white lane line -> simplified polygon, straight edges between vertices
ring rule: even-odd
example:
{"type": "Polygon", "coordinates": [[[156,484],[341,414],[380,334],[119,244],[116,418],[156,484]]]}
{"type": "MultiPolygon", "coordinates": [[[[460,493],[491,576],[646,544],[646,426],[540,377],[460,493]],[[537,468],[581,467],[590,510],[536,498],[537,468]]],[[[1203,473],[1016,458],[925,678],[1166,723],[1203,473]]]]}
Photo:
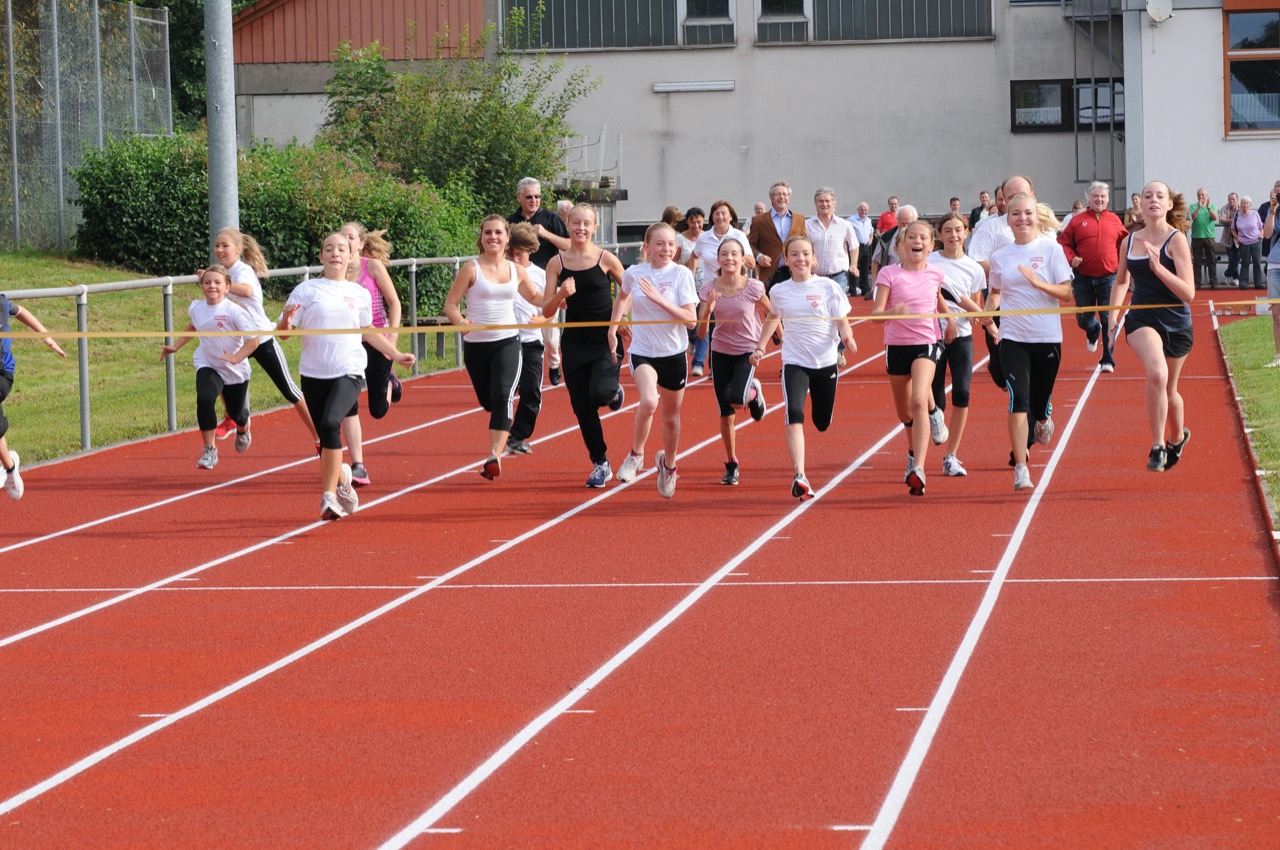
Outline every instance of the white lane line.
{"type": "Polygon", "coordinates": [[[900,707],[895,709],[895,711],[902,712],[924,712],[928,710],[928,707],[900,707]]]}
{"type": "Polygon", "coordinates": [[[1051,482],[1058,463],[1066,448],[1100,374],[1100,370],[1095,370],[1086,385],[1044,472],[1019,520],[1012,538],[1002,557],[973,618],[929,706],[867,836],[861,846],[862,850],[881,850],[890,836],[962,676],[991,615],[998,597],[1038,507],[1051,482]]]}
{"type": "Polygon", "coordinates": [[[834,825],[829,828],[834,831],[867,831],[873,828],[869,825],[834,825]]]}

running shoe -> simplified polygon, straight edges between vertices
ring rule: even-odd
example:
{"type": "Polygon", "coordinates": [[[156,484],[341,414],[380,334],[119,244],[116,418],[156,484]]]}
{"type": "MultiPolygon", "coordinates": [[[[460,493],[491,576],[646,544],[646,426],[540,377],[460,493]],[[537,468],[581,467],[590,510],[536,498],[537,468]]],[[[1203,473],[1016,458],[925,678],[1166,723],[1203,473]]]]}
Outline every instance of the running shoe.
{"type": "Polygon", "coordinates": [[[10,450],[13,467],[6,471],[5,489],[10,498],[15,501],[20,500],[24,494],[25,488],[24,482],[20,473],[20,458],[18,452],[10,450]]]}
{"type": "Polygon", "coordinates": [[[1155,472],[1163,472],[1167,467],[1167,449],[1163,446],[1156,446],[1151,449],[1147,465],[1147,470],[1155,472]]]}
{"type": "Polygon", "coordinates": [[[1115,369],[1115,364],[1112,362],[1104,362],[1100,364],[1099,368],[1102,373],[1114,373],[1115,369]]]}
{"type": "Polygon", "coordinates": [[[766,413],[766,403],[763,397],[763,391],[761,382],[753,377],[751,385],[755,392],[754,396],[747,404],[752,419],[756,421],[760,421],[766,413]]]}
{"type": "Polygon", "coordinates": [[[1014,491],[1032,490],[1034,487],[1028,468],[1026,464],[1017,464],[1014,468],[1014,491]]]}
{"type": "Polygon", "coordinates": [[[218,452],[216,446],[206,446],[196,464],[197,468],[206,469],[213,469],[218,463],[218,452]]]}
{"type": "Polygon", "coordinates": [[[336,520],[346,515],[334,493],[326,492],[322,494],[321,505],[321,519],[326,520],[336,520]]]}
{"type": "Polygon", "coordinates": [[[500,476],[501,472],[501,466],[500,459],[495,455],[491,455],[483,464],[480,471],[481,476],[489,480],[493,480],[500,476]]]}
{"type": "Polygon", "coordinates": [[[586,482],[586,487],[599,489],[605,487],[606,483],[612,475],[612,471],[608,461],[604,460],[594,465],[593,471],[586,482]]]}
{"type": "Polygon", "coordinates": [[[234,448],[237,453],[243,453],[248,450],[252,442],[252,438],[247,421],[243,432],[237,430],[234,448]]]}
{"type": "Polygon", "coordinates": [[[628,483],[634,480],[643,468],[643,455],[631,451],[625,458],[615,476],[617,480],[624,483],[628,483]]]}
{"type": "Polygon", "coordinates": [[[1048,418],[1041,422],[1036,422],[1034,429],[1034,439],[1037,444],[1047,446],[1050,442],[1055,432],[1055,426],[1052,418],[1048,418]]]}
{"type": "Polygon", "coordinates": [[[560,367],[553,367],[549,369],[549,381],[552,386],[559,386],[562,382],[562,373],[560,367]]]}
{"type": "MultiPolygon", "coordinates": [[[[1016,463],[1015,456],[1012,449],[1009,456],[1008,465],[1011,469],[1012,468],[1016,467],[1016,463]]],[[[1029,465],[1030,455],[1030,445],[1027,451],[1027,462],[1029,465]]]]}
{"type": "Polygon", "coordinates": [[[913,452],[909,451],[907,455],[906,468],[905,466],[904,476],[909,475],[916,466],[913,452]]]}
{"type": "Polygon", "coordinates": [[[678,480],[677,468],[668,468],[665,464],[665,451],[659,450],[654,457],[657,469],[657,490],[663,498],[673,498],[678,480]]]}
{"type": "Polygon", "coordinates": [[[357,510],[359,502],[358,497],[353,486],[353,467],[343,463],[340,469],[340,478],[336,488],[336,498],[345,516],[351,514],[357,510]]]}
{"type": "Polygon", "coordinates": [[[844,352],[840,351],[838,354],[837,363],[838,368],[845,368],[847,361],[846,356],[844,352]]]}
{"type": "Polygon", "coordinates": [[[358,462],[351,465],[352,483],[357,487],[368,486],[371,482],[367,469],[362,462],[358,462]]]}
{"type": "Polygon", "coordinates": [[[943,458],[943,467],[944,475],[951,477],[963,477],[967,476],[967,471],[955,454],[949,454],[943,458]]]}
{"type": "Polygon", "coordinates": [[[215,437],[219,440],[225,440],[238,430],[238,426],[234,419],[227,417],[215,427],[215,437]]]}
{"type": "Polygon", "coordinates": [[[614,396],[608,403],[608,408],[612,411],[619,411],[625,402],[625,391],[623,387],[619,386],[614,396]]]}
{"type": "Polygon", "coordinates": [[[1180,460],[1181,455],[1189,440],[1191,433],[1189,429],[1183,428],[1183,439],[1177,444],[1165,442],[1166,458],[1165,469],[1166,471],[1174,467],[1180,460]]]}
{"type": "Polygon", "coordinates": [[[1095,329],[1087,331],[1087,341],[1086,350],[1089,352],[1095,352],[1098,346],[1099,338],[1101,334],[1101,327],[1100,325],[1095,329]]]}
{"type": "Polygon", "coordinates": [[[792,496],[802,501],[810,499],[814,497],[814,492],[805,475],[801,474],[797,474],[793,480],[791,487],[791,492],[792,496]]]}
{"type": "Polygon", "coordinates": [[[1264,364],[1263,368],[1276,368],[1280,367],[1280,354],[1274,360],[1266,364],[1264,364]]]}
{"type": "Polygon", "coordinates": [[[949,431],[945,422],[943,410],[939,407],[935,407],[929,414],[929,420],[931,441],[935,445],[942,445],[949,439],[949,431]]]}
{"type": "Polygon", "coordinates": [[[705,372],[704,366],[701,364],[693,364],[691,371],[694,376],[700,377],[704,376],[705,372]]]}
{"type": "Polygon", "coordinates": [[[727,461],[725,464],[725,473],[721,482],[722,485],[736,486],[739,482],[739,464],[735,461],[727,461]]]}
{"type": "Polygon", "coordinates": [[[397,403],[401,401],[403,394],[403,386],[401,381],[393,373],[389,377],[391,391],[390,394],[390,402],[397,403]]]}
{"type": "Polygon", "coordinates": [[[913,466],[906,476],[905,481],[909,488],[909,494],[915,496],[920,496],[924,495],[925,489],[925,473],[923,469],[917,466],[913,466]]]}
{"type": "Polygon", "coordinates": [[[520,454],[524,455],[531,454],[533,450],[528,442],[513,437],[509,437],[506,443],[506,451],[511,454],[520,454]]]}

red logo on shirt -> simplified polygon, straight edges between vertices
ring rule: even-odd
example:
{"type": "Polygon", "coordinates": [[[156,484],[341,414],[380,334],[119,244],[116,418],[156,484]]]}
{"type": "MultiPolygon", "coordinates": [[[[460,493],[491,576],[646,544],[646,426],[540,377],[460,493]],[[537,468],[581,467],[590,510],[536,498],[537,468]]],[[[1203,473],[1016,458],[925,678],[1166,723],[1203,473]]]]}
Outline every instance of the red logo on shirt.
{"type": "Polygon", "coordinates": [[[823,300],[821,295],[811,294],[806,296],[807,299],[812,309],[817,310],[821,305],[823,300]]]}

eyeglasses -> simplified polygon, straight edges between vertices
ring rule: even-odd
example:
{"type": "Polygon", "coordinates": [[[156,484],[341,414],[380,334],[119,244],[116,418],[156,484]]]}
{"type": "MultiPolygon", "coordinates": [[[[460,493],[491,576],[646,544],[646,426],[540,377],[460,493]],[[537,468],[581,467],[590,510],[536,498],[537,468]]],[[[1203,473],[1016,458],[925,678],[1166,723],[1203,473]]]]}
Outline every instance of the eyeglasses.
{"type": "Polygon", "coordinates": [[[527,194],[523,196],[526,199],[538,199],[540,200],[542,196],[539,194],[527,194]]]}

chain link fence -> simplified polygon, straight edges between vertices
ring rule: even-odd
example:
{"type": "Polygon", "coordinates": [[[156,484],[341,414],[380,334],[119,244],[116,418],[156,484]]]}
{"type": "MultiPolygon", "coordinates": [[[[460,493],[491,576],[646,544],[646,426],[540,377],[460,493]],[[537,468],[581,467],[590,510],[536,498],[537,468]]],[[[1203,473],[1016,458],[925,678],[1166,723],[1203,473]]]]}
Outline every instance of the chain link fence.
{"type": "Polygon", "coordinates": [[[109,138],[129,133],[160,134],[172,132],[167,11],[102,0],[4,0],[5,39],[0,44],[0,162],[0,245],[12,249],[67,249],[81,217],[74,201],[78,191],[68,172],[79,165],[85,147],[98,148],[109,138]]]}

